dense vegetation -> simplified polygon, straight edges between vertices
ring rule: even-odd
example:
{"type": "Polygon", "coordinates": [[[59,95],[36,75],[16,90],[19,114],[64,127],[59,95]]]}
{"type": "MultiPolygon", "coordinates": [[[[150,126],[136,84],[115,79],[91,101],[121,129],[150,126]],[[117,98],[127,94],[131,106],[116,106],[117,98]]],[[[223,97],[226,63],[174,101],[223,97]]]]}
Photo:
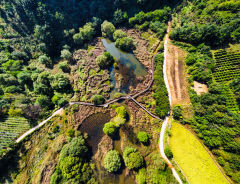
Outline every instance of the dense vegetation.
{"type": "Polygon", "coordinates": [[[155,111],[158,116],[162,118],[163,118],[168,114],[169,108],[169,104],[168,93],[165,84],[163,76],[163,53],[155,56],[155,61],[154,80],[154,87],[153,85],[154,92],[153,96],[156,101],[156,106],[155,111]]]}
{"type": "Polygon", "coordinates": [[[105,169],[109,172],[116,172],[120,169],[121,165],[121,159],[118,152],[116,150],[112,150],[108,152],[104,159],[104,165],[105,169]]]}

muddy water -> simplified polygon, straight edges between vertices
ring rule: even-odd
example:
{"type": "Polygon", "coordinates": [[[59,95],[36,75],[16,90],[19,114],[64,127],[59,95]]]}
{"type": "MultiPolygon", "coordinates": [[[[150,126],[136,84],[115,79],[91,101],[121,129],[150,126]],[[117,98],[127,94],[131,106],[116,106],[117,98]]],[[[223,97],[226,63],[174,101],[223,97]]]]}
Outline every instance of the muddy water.
{"type": "Polygon", "coordinates": [[[137,78],[140,77],[144,77],[147,75],[147,71],[145,67],[137,60],[135,56],[131,53],[124,52],[119,49],[115,47],[114,43],[107,39],[102,39],[103,44],[107,51],[113,55],[117,60],[119,69],[117,70],[112,67],[110,70],[111,84],[114,86],[110,94],[110,97],[113,98],[115,93],[118,92],[125,93],[125,94],[129,93],[129,86],[131,86],[135,87],[138,83],[137,78]],[[118,72],[122,77],[121,88],[119,89],[116,88],[116,85],[115,72],[118,72]]]}
{"type": "Polygon", "coordinates": [[[88,133],[88,137],[87,141],[89,145],[92,149],[93,155],[96,153],[98,146],[99,143],[104,134],[103,131],[104,124],[110,121],[110,113],[98,113],[91,115],[91,116],[84,120],[80,128],[80,131],[84,133],[84,132],[88,133]]]}

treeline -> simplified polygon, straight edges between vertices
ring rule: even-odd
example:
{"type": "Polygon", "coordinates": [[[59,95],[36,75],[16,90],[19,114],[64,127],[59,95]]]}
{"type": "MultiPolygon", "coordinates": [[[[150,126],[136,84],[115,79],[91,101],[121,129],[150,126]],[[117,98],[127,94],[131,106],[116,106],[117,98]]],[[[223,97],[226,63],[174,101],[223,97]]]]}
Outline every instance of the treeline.
{"type": "Polygon", "coordinates": [[[155,60],[154,79],[154,83],[153,88],[154,92],[153,96],[156,101],[156,105],[155,110],[156,114],[161,118],[163,118],[168,114],[170,105],[169,104],[168,94],[166,86],[164,81],[163,74],[163,64],[164,58],[163,53],[162,53],[155,56],[155,60]]]}
{"type": "Polygon", "coordinates": [[[201,43],[205,43],[207,45],[215,47],[222,46],[231,42],[238,43],[240,39],[240,29],[239,25],[240,23],[239,2],[233,0],[231,1],[210,0],[208,1],[203,0],[199,1],[194,0],[191,4],[190,2],[177,13],[173,16],[172,27],[173,28],[170,34],[170,38],[177,41],[182,41],[197,45],[201,43]]]}

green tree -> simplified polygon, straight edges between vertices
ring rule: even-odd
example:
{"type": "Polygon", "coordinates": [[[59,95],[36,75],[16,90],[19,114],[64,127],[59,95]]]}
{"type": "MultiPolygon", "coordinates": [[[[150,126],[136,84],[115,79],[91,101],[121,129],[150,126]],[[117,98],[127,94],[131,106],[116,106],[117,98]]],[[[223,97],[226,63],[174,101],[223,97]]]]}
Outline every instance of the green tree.
{"type": "Polygon", "coordinates": [[[121,160],[119,154],[116,150],[113,150],[109,151],[106,155],[104,159],[104,165],[105,169],[109,172],[117,172],[121,167],[121,160]]]}
{"type": "Polygon", "coordinates": [[[49,96],[42,95],[37,98],[35,103],[43,108],[50,109],[52,104],[51,105],[51,100],[47,97],[49,96]]]}
{"type": "Polygon", "coordinates": [[[93,95],[91,99],[92,102],[96,105],[100,105],[104,103],[105,101],[104,97],[101,95],[93,95]]]}
{"type": "Polygon", "coordinates": [[[113,122],[109,122],[104,124],[103,132],[107,135],[111,136],[114,135],[115,131],[116,133],[116,128],[113,122]]]}
{"type": "Polygon", "coordinates": [[[164,150],[164,151],[166,155],[169,159],[173,158],[173,154],[170,148],[168,147],[167,146],[164,150]]]}
{"type": "Polygon", "coordinates": [[[115,109],[115,110],[117,114],[118,115],[123,118],[126,118],[127,116],[127,111],[125,107],[124,106],[120,106],[115,109]]]}
{"type": "Polygon", "coordinates": [[[99,66],[99,67],[103,69],[107,68],[113,64],[114,62],[114,57],[108,52],[104,52],[104,53],[96,58],[96,62],[99,66]]]}
{"type": "Polygon", "coordinates": [[[67,62],[65,61],[61,62],[58,64],[58,66],[64,73],[66,73],[70,72],[70,67],[69,67],[67,62]]]}
{"type": "Polygon", "coordinates": [[[48,67],[52,65],[52,61],[51,60],[48,56],[44,55],[41,55],[41,57],[40,55],[38,59],[39,61],[40,62],[48,67]]]}
{"type": "Polygon", "coordinates": [[[182,119],[182,109],[180,105],[177,105],[173,107],[173,118],[177,120],[178,120],[182,119]]]}
{"type": "Polygon", "coordinates": [[[72,56],[72,53],[67,49],[63,49],[61,52],[61,58],[68,60],[71,60],[72,56]]]}
{"type": "Polygon", "coordinates": [[[112,23],[105,20],[101,25],[101,29],[103,37],[106,37],[112,39],[113,35],[113,34],[115,31],[115,27],[112,23]]]}
{"type": "Polygon", "coordinates": [[[127,37],[127,34],[121,30],[116,30],[113,34],[113,38],[116,42],[117,39],[120,39],[124,37],[127,37]]]}
{"type": "Polygon", "coordinates": [[[21,85],[25,85],[26,83],[28,85],[32,82],[30,73],[26,72],[21,72],[17,75],[18,81],[21,85]]]}
{"type": "Polygon", "coordinates": [[[123,156],[124,162],[128,169],[137,169],[143,166],[143,158],[137,150],[136,148],[131,147],[127,147],[124,149],[123,156]]]}
{"type": "Polygon", "coordinates": [[[73,178],[79,179],[81,178],[81,174],[80,172],[82,165],[80,158],[68,156],[66,157],[61,161],[60,162],[60,168],[64,177],[68,179],[73,178]]]}
{"type": "Polygon", "coordinates": [[[129,37],[122,37],[124,38],[117,39],[115,43],[116,47],[117,47],[124,51],[129,51],[127,52],[134,50],[135,48],[135,46],[133,42],[133,39],[129,37]]]}
{"type": "Polygon", "coordinates": [[[123,12],[121,9],[117,9],[114,13],[113,18],[113,23],[116,25],[124,23],[127,19],[128,17],[127,12],[123,12]]]}
{"type": "Polygon", "coordinates": [[[143,131],[139,131],[141,132],[138,132],[137,137],[140,142],[144,143],[148,143],[149,139],[149,137],[147,133],[143,131]]]}

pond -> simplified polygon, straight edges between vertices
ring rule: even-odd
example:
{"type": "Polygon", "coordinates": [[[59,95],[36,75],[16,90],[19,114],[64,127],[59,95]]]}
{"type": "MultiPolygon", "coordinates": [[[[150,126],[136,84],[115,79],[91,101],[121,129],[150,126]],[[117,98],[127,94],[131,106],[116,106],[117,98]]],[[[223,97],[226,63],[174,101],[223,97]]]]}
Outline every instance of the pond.
{"type": "Polygon", "coordinates": [[[113,87],[110,94],[110,98],[113,98],[115,93],[118,92],[125,93],[123,94],[128,94],[129,92],[129,86],[137,87],[136,86],[138,82],[137,79],[139,77],[144,77],[147,75],[147,71],[145,67],[140,63],[132,53],[128,53],[121,50],[115,47],[114,43],[107,39],[102,39],[102,42],[106,50],[107,51],[113,55],[117,60],[119,69],[117,71],[114,67],[110,68],[110,73],[111,83],[113,87]],[[119,89],[116,84],[115,72],[118,72],[122,77],[121,82],[121,86],[119,89]]]}

